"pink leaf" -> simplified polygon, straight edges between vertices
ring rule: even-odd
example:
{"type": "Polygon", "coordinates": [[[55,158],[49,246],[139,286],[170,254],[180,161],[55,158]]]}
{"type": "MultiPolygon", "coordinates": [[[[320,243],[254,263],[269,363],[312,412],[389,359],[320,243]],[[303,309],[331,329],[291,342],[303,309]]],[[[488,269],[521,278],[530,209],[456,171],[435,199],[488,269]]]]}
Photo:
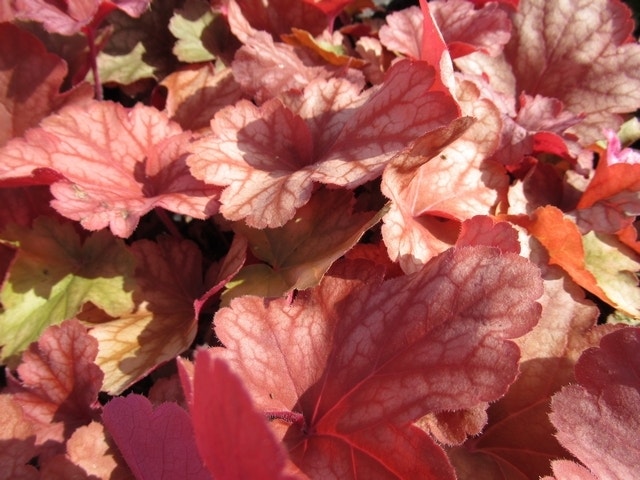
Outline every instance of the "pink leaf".
{"type": "Polygon", "coordinates": [[[157,206],[182,214],[202,219],[216,212],[218,189],[206,185],[191,176],[185,163],[185,149],[190,137],[163,114],[152,108],[138,105],[131,110],[109,102],[93,102],[82,108],[71,106],[43,120],[39,127],[28,131],[23,138],[14,139],[0,151],[0,180],[31,176],[35,170],[45,168],[58,172],[65,179],[52,185],[52,192],[56,198],[51,204],[62,214],[79,222],[88,230],[97,230],[109,226],[114,234],[123,237],[129,236],[137,226],[140,217],[157,206]]]}
{"type": "Polygon", "coordinates": [[[633,24],[630,10],[620,0],[582,0],[566,3],[537,0],[522,0],[518,10],[513,17],[514,31],[511,40],[505,49],[506,57],[511,64],[517,83],[517,90],[532,96],[539,95],[556,98],[563,102],[566,109],[576,114],[586,114],[585,121],[571,129],[580,136],[581,143],[585,145],[599,139],[603,127],[616,129],[622,121],[616,113],[631,112],[640,107],[640,47],[632,38],[633,24]]]}
{"type": "Polygon", "coordinates": [[[221,309],[214,319],[217,336],[228,347],[217,352],[231,361],[235,370],[241,375],[260,409],[270,412],[296,464],[310,477],[342,476],[347,471],[365,471],[368,478],[395,473],[399,477],[454,478],[446,458],[427,436],[407,424],[428,413],[466,408],[501,397],[516,377],[519,350],[508,338],[518,337],[532,328],[540,312],[535,299],[542,293],[537,269],[516,254],[501,254],[489,247],[468,247],[448,250],[417,273],[381,282],[378,272],[360,263],[349,263],[327,275],[318,288],[300,293],[290,305],[283,299],[266,304],[258,297],[244,297],[233,300],[230,308],[221,309]]]}
{"type": "Polygon", "coordinates": [[[77,427],[87,424],[96,417],[97,396],[102,382],[103,374],[94,362],[97,352],[97,342],[87,334],[86,329],[78,321],[70,320],[58,326],[49,327],[42,335],[37,343],[33,343],[23,355],[23,362],[18,368],[19,381],[12,378],[8,391],[12,393],[15,401],[22,406],[26,416],[37,426],[37,443],[41,444],[48,440],[61,442],[70,436],[77,427]]]}
{"type": "Polygon", "coordinates": [[[111,9],[118,8],[126,12],[129,16],[136,17],[140,16],[148,7],[150,0],[114,0],[107,2],[100,0],[71,0],[60,3],[43,0],[16,0],[16,16],[21,19],[41,22],[47,31],[64,35],[72,35],[79,32],[91,22],[98,13],[100,7],[111,9]]]}
{"type": "Polygon", "coordinates": [[[370,95],[356,97],[352,83],[343,80],[311,82],[300,101],[289,100],[292,110],[276,99],[268,101],[259,108],[245,100],[218,113],[212,122],[212,134],[194,142],[188,162],[194,175],[210,184],[226,186],[221,197],[221,212],[230,220],[244,220],[253,228],[278,227],[294,217],[296,209],[308,202],[314,181],[353,188],[379,176],[387,161],[424,133],[447,124],[459,115],[457,105],[448,93],[432,90],[435,80],[435,71],[423,62],[401,61],[391,68],[383,86],[370,95]]]}
{"type": "Polygon", "coordinates": [[[497,247],[503,252],[520,253],[520,245],[517,231],[512,227],[510,223],[503,221],[498,221],[488,216],[475,216],[462,222],[460,234],[456,243],[456,246],[484,245],[497,247]]]}
{"type": "Polygon", "coordinates": [[[103,419],[106,429],[112,437],[137,480],[156,480],[162,478],[179,478],[199,480],[210,480],[211,478],[198,454],[190,418],[187,412],[175,403],[165,403],[154,409],[149,401],[140,395],[113,398],[103,409],[103,419]]]}
{"type": "Polygon", "coordinates": [[[287,459],[285,451],[276,439],[267,424],[264,415],[255,410],[250,397],[239,377],[230,370],[226,362],[211,355],[207,352],[199,351],[196,356],[191,410],[197,446],[208,469],[215,479],[257,478],[266,479],[292,479],[296,477],[284,473],[287,459]]]}
{"type": "Polygon", "coordinates": [[[585,299],[584,291],[573,282],[557,267],[545,267],[543,273],[544,293],[540,300],[542,311],[540,320],[533,330],[516,340],[521,349],[520,375],[504,397],[488,407],[488,422],[481,435],[467,440],[464,445],[448,451],[461,480],[480,480],[537,478],[550,473],[550,460],[566,457],[566,452],[554,436],[555,430],[549,419],[550,399],[562,386],[575,381],[573,367],[579,356],[585,349],[597,344],[602,337],[616,326],[595,326],[599,311],[591,302],[585,299]],[[482,474],[478,470],[478,461],[482,464],[482,474]]]}
{"type": "Polygon", "coordinates": [[[558,431],[557,436],[561,443],[583,463],[598,478],[636,478],[640,473],[640,453],[636,442],[630,441],[640,429],[640,332],[639,328],[626,328],[611,333],[602,339],[599,347],[585,351],[575,367],[576,378],[579,384],[565,387],[553,397],[551,419],[558,431]]]}

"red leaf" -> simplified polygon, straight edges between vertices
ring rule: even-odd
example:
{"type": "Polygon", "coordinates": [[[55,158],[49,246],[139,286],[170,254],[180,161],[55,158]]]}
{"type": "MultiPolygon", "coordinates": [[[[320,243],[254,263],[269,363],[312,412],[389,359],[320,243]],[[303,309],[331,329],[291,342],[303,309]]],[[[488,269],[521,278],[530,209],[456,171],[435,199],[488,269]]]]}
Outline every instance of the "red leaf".
{"type": "Polygon", "coordinates": [[[86,329],[77,320],[64,321],[60,326],[49,327],[42,335],[37,343],[33,343],[23,355],[23,361],[17,370],[20,380],[11,379],[8,391],[12,393],[15,401],[21,405],[28,419],[36,425],[37,443],[42,444],[48,440],[60,442],[68,438],[77,427],[87,424],[97,416],[97,397],[102,382],[103,374],[94,362],[98,346],[96,340],[87,334],[86,329]]]}
{"type": "Polygon", "coordinates": [[[573,282],[557,267],[546,267],[543,274],[545,293],[541,298],[542,314],[539,322],[534,329],[516,341],[521,348],[520,375],[504,397],[490,406],[488,410],[488,423],[480,436],[468,439],[463,446],[448,450],[460,480],[533,479],[550,473],[550,460],[566,457],[566,452],[560,445],[554,435],[555,431],[548,418],[551,397],[563,386],[575,381],[573,368],[579,356],[585,349],[597,344],[601,337],[612,330],[612,326],[595,326],[599,310],[584,297],[584,291],[573,282]],[[477,462],[482,462],[483,467],[479,470],[477,462]]]}
{"type": "Polygon", "coordinates": [[[300,293],[290,305],[283,299],[266,304],[258,297],[244,297],[233,300],[230,308],[221,309],[215,317],[216,333],[227,349],[219,349],[217,354],[230,360],[247,385],[259,408],[273,413],[274,418],[303,416],[303,428],[279,420],[273,424],[283,435],[293,460],[308,476],[321,478],[362,469],[371,477],[394,474],[403,478],[453,478],[453,472],[442,452],[417,429],[406,425],[427,413],[466,408],[501,397],[516,377],[519,350],[508,338],[518,337],[532,328],[539,316],[539,306],[535,301],[541,292],[538,270],[516,254],[501,254],[489,247],[468,247],[444,252],[417,273],[380,283],[379,275],[362,264],[347,264],[326,277],[317,289],[300,293]],[[403,449],[414,452],[405,456],[403,449]]]}
{"type": "MultiPolygon", "coordinates": [[[[230,0],[230,3],[236,3],[240,8],[244,17],[254,29],[267,32],[277,38],[282,34],[289,34],[292,27],[306,30],[315,36],[320,34],[328,25],[328,19],[320,8],[311,3],[303,1],[291,2],[287,0],[230,0]]],[[[232,30],[235,26],[231,22],[232,30]]]]}
{"type": "Polygon", "coordinates": [[[165,403],[154,409],[149,401],[141,395],[130,395],[126,397],[115,397],[104,407],[103,416],[104,425],[118,447],[137,480],[156,480],[162,478],[180,478],[198,480],[210,480],[211,476],[206,470],[198,454],[190,418],[187,412],[175,403],[165,403]]]}
{"type": "Polygon", "coordinates": [[[558,430],[557,436],[561,443],[579,459],[598,478],[637,478],[640,474],[640,452],[634,439],[640,429],[640,328],[626,328],[609,334],[602,339],[599,347],[585,351],[576,365],[575,372],[579,385],[567,386],[553,397],[551,420],[558,430]]]}
{"type": "Polygon", "coordinates": [[[287,460],[286,453],[267,425],[264,415],[255,410],[250,397],[239,377],[230,370],[226,362],[211,355],[205,351],[199,351],[196,356],[191,411],[197,446],[205,464],[215,479],[259,478],[264,479],[292,479],[297,477],[283,473],[287,460]]]}
{"type": "Polygon", "coordinates": [[[221,197],[221,212],[230,220],[245,220],[247,224],[255,228],[282,226],[295,215],[296,209],[308,202],[314,181],[353,188],[379,176],[386,163],[397,153],[426,132],[447,124],[459,115],[457,104],[448,93],[433,90],[435,71],[423,62],[401,61],[389,71],[384,85],[371,94],[357,95],[357,88],[346,80],[314,81],[305,89],[303,97],[289,100],[290,108],[273,98],[259,108],[244,100],[217,113],[212,122],[212,134],[193,143],[188,163],[194,175],[210,184],[226,186],[221,197]]]}
{"type": "Polygon", "coordinates": [[[23,138],[14,139],[0,151],[0,180],[30,176],[36,168],[49,168],[61,174],[66,179],[52,185],[52,192],[56,198],[51,204],[62,214],[79,222],[88,230],[98,230],[110,225],[113,234],[123,237],[129,236],[137,226],[140,217],[157,206],[182,214],[202,219],[216,212],[218,189],[206,185],[191,176],[185,163],[185,149],[190,137],[158,110],[138,104],[131,110],[110,102],[93,102],[81,108],[70,106],[42,121],[39,127],[28,131],[23,138]]]}
{"type": "Polygon", "coordinates": [[[28,129],[35,126],[46,116],[66,104],[85,101],[91,98],[93,92],[89,86],[85,85],[74,91],[63,94],[59,93],[64,78],[67,73],[66,63],[54,54],[48,53],[45,47],[36,37],[8,23],[0,24],[0,103],[3,107],[0,111],[0,146],[6,144],[11,138],[21,136],[28,129]]]}

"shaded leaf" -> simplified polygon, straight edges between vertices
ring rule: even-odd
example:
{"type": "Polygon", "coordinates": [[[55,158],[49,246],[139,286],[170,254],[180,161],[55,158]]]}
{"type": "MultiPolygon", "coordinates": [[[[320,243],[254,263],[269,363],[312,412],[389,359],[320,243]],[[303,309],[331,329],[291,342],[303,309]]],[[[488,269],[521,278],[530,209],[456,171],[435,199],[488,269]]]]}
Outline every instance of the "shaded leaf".
{"type": "Polygon", "coordinates": [[[92,319],[89,313],[82,317],[91,324],[91,335],[99,341],[99,352],[96,362],[105,373],[104,390],[112,394],[118,394],[161,364],[172,359],[189,347],[195,337],[197,326],[194,302],[203,293],[202,256],[196,245],[189,241],[180,241],[167,237],[160,237],[157,243],[146,240],[137,241],[131,248],[136,260],[136,288],[132,295],[137,308],[106,321],[99,317],[92,319]]]}
{"type": "Polygon", "coordinates": [[[97,342],[87,334],[85,327],[75,320],[63,322],[60,326],[51,326],[43,334],[37,343],[33,343],[23,355],[23,361],[17,369],[19,380],[12,378],[8,388],[15,402],[21,406],[27,418],[34,424],[37,444],[58,452],[65,447],[61,444],[69,438],[76,428],[89,423],[97,417],[98,409],[98,394],[102,382],[103,374],[94,362],[97,352],[97,342]]]}
{"type": "Polygon", "coordinates": [[[64,78],[67,72],[66,66],[62,59],[48,52],[37,38],[11,24],[3,23],[0,27],[0,103],[2,107],[0,111],[0,147],[7,143],[11,138],[23,135],[26,130],[37,125],[41,120],[55,110],[67,104],[86,101],[91,98],[93,91],[88,85],[83,85],[76,90],[63,94],[59,93],[64,78]]]}
{"type": "Polygon", "coordinates": [[[35,480],[39,478],[37,469],[27,463],[36,455],[34,426],[27,419],[20,405],[8,394],[0,394],[0,401],[0,437],[0,480],[35,480]]]}
{"type": "Polygon", "coordinates": [[[234,103],[241,98],[242,92],[230,69],[225,69],[217,73],[212,66],[208,64],[175,72],[165,78],[161,84],[168,89],[165,110],[173,121],[178,122],[183,129],[198,130],[207,128],[213,115],[226,106],[234,103]]]}
{"type": "Polygon", "coordinates": [[[599,347],[586,350],[576,365],[575,372],[579,385],[567,386],[553,397],[551,420],[558,430],[557,437],[597,478],[636,478],[640,473],[640,452],[635,441],[631,441],[640,427],[640,413],[637,407],[640,403],[640,356],[640,328],[626,328],[610,334],[603,338],[599,347]]]}
{"type": "Polygon", "coordinates": [[[187,412],[175,403],[164,403],[154,409],[149,401],[140,395],[113,398],[103,409],[103,419],[105,427],[115,442],[137,480],[156,480],[160,478],[186,478],[196,480],[210,480],[211,476],[206,470],[198,454],[190,418],[187,412]]]}
{"type": "Polygon", "coordinates": [[[539,306],[534,300],[541,294],[537,269],[516,254],[501,254],[489,247],[469,247],[447,251],[415,274],[381,282],[378,273],[360,263],[348,264],[326,276],[318,288],[298,294],[291,304],[281,298],[265,304],[259,297],[244,297],[232,300],[230,308],[220,309],[214,320],[217,336],[228,349],[219,349],[217,354],[230,360],[245,382],[259,408],[274,413],[274,427],[280,431],[295,463],[309,476],[339,477],[362,471],[369,477],[395,475],[401,478],[453,478],[453,472],[443,452],[423,432],[406,424],[428,413],[472,407],[479,402],[493,400],[504,394],[516,375],[519,350],[507,338],[519,337],[533,327],[539,316],[539,306]],[[286,424],[286,417],[274,412],[289,412],[291,416],[303,419],[303,426],[286,424]]]}
{"type": "Polygon", "coordinates": [[[251,294],[263,296],[280,296],[291,289],[302,290],[318,285],[331,264],[357,243],[363,233],[379,221],[384,211],[353,213],[354,197],[349,191],[323,189],[315,193],[309,202],[298,210],[294,218],[280,228],[259,230],[251,228],[240,222],[234,225],[234,230],[247,238],[253,254],[268,264],[270,268],[261,268],[255,264],[246,267],[238,273],[243,282],[238,286],[225,291],[225,302],[238,295],[238,290],[244,294],[251,294]],[[265,295],[264,285],[269,285],[269,295],[265,295]]]}
{"type": "Polygon", "coordinates": [[[123,243],[105,231],[95,233],[82,240],[69,223],[62,224],[49,217],[41,217],[34,222],[32,229],[16,226],[5,232],[4,237],[14,242],[18,249],[0,293],[4,310],[0,315],[0,342],[3,360],[18,354],[31,342],[35,341],[46,327],[74,317],[86,302],[90,302],[110,315],[120,315],[132,309],[133,258],[123,243]]]}

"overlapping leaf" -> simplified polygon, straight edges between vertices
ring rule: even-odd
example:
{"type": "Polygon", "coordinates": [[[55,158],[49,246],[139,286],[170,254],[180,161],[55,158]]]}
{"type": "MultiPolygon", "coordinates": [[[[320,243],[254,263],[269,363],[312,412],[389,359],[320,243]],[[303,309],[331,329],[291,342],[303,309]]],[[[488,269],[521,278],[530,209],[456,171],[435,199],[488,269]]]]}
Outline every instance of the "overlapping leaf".
{"type": "Polygon", "coordinates": [[[266,297],[277,297],[293,289],[300,290],[316,286],[334,261],[338,259],[358,241],[365,231],[379,221],[384,212],[353,212],[354,198],[350,191],[322,190],[315,193],[309,202],[298,210],[294,218],[280,228],[259,230],[248,227],[241,222],[234,225],[235,231],[246,237],[254,255],[267,264],[255,264],[244,267],[235,278],[225,293],[225,300],[243,294],[259,295],[266,297]]]}
{"type": "Polygon", "coordinates": [[[0,151],[0,180],[29,177],[40,169],[50,169],[65,178],[51,186],[55,198],[52,204],[61,214],[78,221],[88,230],[98,230],[107,226],[118,236],[127,237],[133,232],[141,216],[158,206],[198,218],[204,218],[216,212],[218,189],[206,185],[191,176],[185,163],[185,148],[190,136],[155,109],[138,105],[131,109],[107,102],[94,102],[82,108],[71,106],[44,120],[39,127],[31,130],[22,138],[14,139],[0,151]]]}
{"type": "MultiPolygon", "coordinates": [[[[600,346],[586,351],[576,365],[575,372],[578,385],[566,386],[553,397],[551,420],[558,430],[558,439],[567,448],[585,465],[596,478],[636,478],[640,473],[640,453],[635,442],[630,440],[640,428],[640,414],[637,407],[640,403],[640,328],[626,328],[607,335],[601,340],[600,346]]],[[[560,474],[559,479],[567,478],[560,474]]]]}
{"type": "Polygon", "coordinates": [[[26,416],[33,425],[37,443],[42,448],[47,448],[50,452],[61,453],[64,449],[63,443],[78,427],[89,423],[97,417],[98,407],[97,402],[103,374],[94,362],[97,352],[97,342],[87,334],[86,329],[77,320],[70,320],[59,326],[53,326],[46,330],[37,343],[33,343],[24,355],[24,362],[16,369],[20,380],[12,378],[8,390],[15,402],[21,406],[26,416]]]}
{"type": "Polygon", "coordinates": [[[259,408],[271,413],[294,462],[311,477],[344,478],[357,472],[369,478],[395,475],[402,478],[454,478],[452,469],[442,451],[423,432],[407,424],[427,413],[473,407],[480,402],[493,400],[503,395],[516,375],[519,350],[508,338],[518,337],[532,328],[539,316],[539,306],[535,301],[541,292],[538,270],[516,254],[502,254],[489,247],[468,247],[447,251],[417,273],[380,283],[379,273],[361,263],[348,264],[328,277],[315,290],[300,293],[290,306],[285,299],[265,303],[258,297],[243,297],[232,301],[231,307],[220,310],[214,320],[217,335],[228,349],[219,349],[217,354],[230,360],[247,385],[259,408]],[[298,419],[290,426],[285,419],[298,419]]]}
{"type": "Polygon", "coordinates": [[[633,111],[640,107],[640,47],[632,38],[633,25],[629,9],[620,1],[600,0],[596,1],[580,0],[573,2],[550,2],[542,0],[521,0],[517,12],[512,16],[514,27],[512,37],[505,50],[506,57],[511,65],[516,82],[517,91],[533,96],[538,94],[559,99],[568,110],[576,114],[586,114],[584,121],[571,129],[580,136],[582,144],[588,144],[599,139],[603,128],[617,129],[622,120],[615,114],[633,111]]]}
{"type": "Polygon", "coordinates": [[[158,243],[144,240],[135,243],[131,248],[136,260],[136,288],[132,295],[136,307],[107,321],[100,315],[92,315],[90,311],[82,317],[92,325],[91,335],[99,341],[100,348],[96,362],[105,373],[104,390],[113,394],[117,394],[161,364],[172,359],[188,348],[196,335],[197,323],[194,302],[203,292],[202,257],[200,252],[191,241],[177,241],[167,237],[159,239],[158,243]]]}
{"type": "Polygon", "coordinates": [[[0,342],[3,360],[18,354],[39,337],[46,327],[74,317],[86,302],[90,302],[110,315],[115,316],[128,312],[133,308],[132,292],[133,288],[133,258],[120,240],[114,238],[105,231],[95,233],[82,240],[71,225],[58,223],[54,218],[42,217],[35,221],[32,228],[15,227],[3,235],[19,247],[0,292],[0,296],[4,309],[0,316],[0,342]]]}
{"type": "Polygon", "coordinates": [[[378,176],[389,159],[420,136],[450,122],[458,116],[458,108],[452,97],[444,92],[430,90],[435,81],[436,72],[423,62],[401,61],[390,70],[382,87],[364,98],[355,96],[353,85],[344,80],[314,81],[305,90],[304,95],[293,110],[274,98],[259,107],[247,102],[241,102],[218,113],[212,122],[212,134],[197,141],[192,146],[188,163],[194,175],[208,183],[226,187],[221,196],[221,211],[227,219],[244,220],[254,228],[283,226],[310,197],[314,181],[353,188],[378,176]]]}
{"type": "Polygon", "coordinates": [[[460,131],[453,136],[436,150],[422,152],[418,149],[405,155],[399,155],[384,173],[381,191],[394,202],[390,210],[383,218],[384,225],[382,231],[391,258],[398,261],[405,272],[413,272],[432,257],[455,243],[459,226],[446,220],[460,221],[479,215],[492,213],[492,209],[507,187],[507,179],[503,168],[487,160],[498,145],[500,120],[500,115],[492,103],[480,97],[476,88],[468,82],[460,85],[459,97],[465,113],[475,116],[478,120],[464,132],[465,125],[460,125],[460,131]],[[415,157],[413,161],[405,157],[415,157]]]}
{"type": "Polygon", "coordinates": [[[103,419],[106,429],[111,435],[137,480],[155,480],[159,478],[186,478],[196,480],[210,480],[211,478],[198,454],[192,425],[188,413],[175,403],[164,403],[154,409],[148,399],[140,395],[130,395],[126,397],[113,398],[103,409],[103,419]]]}
{"type": "Polygon", "coordinates": [[[2,23],[0,27],[0,103],[1,107],[0,112],[0,147],[12,138],[22,135],[28,128],[35,127],[40,120],[65,104],[85,101],[92,97],[92,89],[85,85],[74,91],[62,95],[59,91],[67,69],[62,59],[46,51],[45,46],[32,35],[8,23],[2,23]]]}

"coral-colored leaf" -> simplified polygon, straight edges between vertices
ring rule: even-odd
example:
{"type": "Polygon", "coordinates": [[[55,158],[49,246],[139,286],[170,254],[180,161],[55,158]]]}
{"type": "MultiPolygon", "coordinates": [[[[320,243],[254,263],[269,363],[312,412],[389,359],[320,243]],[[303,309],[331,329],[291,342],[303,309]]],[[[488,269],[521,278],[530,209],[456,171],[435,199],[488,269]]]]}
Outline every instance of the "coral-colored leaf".
{"type": "Polygon", "coordinates": [[[584,292],[557,267],[546,267],[543,275],[545,292],[540,301],[543,307],[540,321],[532,331],[516,340],[521,349],[520,375],[504,397],[488,408],[488,423],[480,436],[468,439],[465,445],[451,449],[449,453],[460,480],[535,479],[550,473],[550,460],[565,457],[566,453],[554,437],[555,431],[548,418],[551,396],[563,386],[574,381],[573,366],[584,349],[597,344],[600,338],[611,330],[610,326],[596,326],[598,311],[592,303],[584,299],[584,292]],[[482,462],[483,467],[478,471],[477,462],[482,462]]]}
{"type": "Polygon", "coordinates": [[[91,335],[99,341],[99,352],[96,362],[105,373],[103,390],[116,395],[161,364],[175,357],[189,347],[195,337],[197,325],[194,302],[202,293],[202,255],[194,244],[188,241],[177,241],[166,236],[156,243],[146,240],[137,241],[132,247],[137,263],[135,276],[137,286],[133,293],[136,309],[109,321],[92,324],[91,335]]]}
{"type": "Polygon", "coordinates": [[[63,94],[58,93],[67,71],[66,65],[62,59],[46,51],[45,47],[37,38],[13,25],[6,23],[0,25],[0,106],[0,126],[0,147],[12,138],[22,135],[28,128],[35,127],[42,118],[66,104],[85,101],[91,98],[92,89],[85,85],[76,91],[63,94]]]}
{"type": "Polygon", "coordinates": [[[579,134],[582,144],[588,144],[599,139],[603,127],[616,129],[622,123],[616,113],[631,112],[640,107],[640,46],[632,39],[633,23],[630,10],[619,0],[581,0],[574,2],[550,2],[542,0],[522,0],[518,10],[513,17],[514,28],[511,40],[505,49],[506,56],[512,66],[517,82],[517,90],[532,96],[539,94],[560,99],[568,110],[576,114],[586,114],[585,120],[571,130],[579,134]]]}
{"type": "Polygon", "coordinates": [[[286,452],[276,439],[266,422],[265,415],[257,411],[253,405],[249,394],[238,376],[232,372],[226,362],[221,359],[217,359],[205,351],[201,351],[196,355],[191,412],[197,446],[201,456],[212,475],[215,479],[258,478],[267,480],[274,479],[292,479],[296,477],[285,474],[286,452]]]}
{"type": "Polygon", "coordinates": [[[466,408],[501,397],[516,375],[519,350],[507,339],[517,337],[531,329],[539,317],[539,306],[534,300],[542,293],[538,270],[516,254],[502,254],[490,247],[470,247],[448,250],[417,273],[381,282],[379,274],[360,263],[349,263],[327,275],[319,287],[299,294],[290,305],[282,298],[266,304],[258,297],[244,297],[232,300],[231,307],[220,310],[214,319],[217,336],[228,347],[217,352],[231,361],[261,409],[272,412],[289,412],[291,416],[304,419],[304,426],[286,424],[284,416],[274,413],[274,425],[283,435],[293,459],[306,475],[324,477],[363,470],[368,478],[395,474],[402,478],[453,478],[453,471],[439,449],[419,430],[406,424],[428,413],[466,408]]]}
{"type": "Polygon", "coordinates": [[[133,258],[122,242],[105,231],[92,234],[82,241],[69,223],[62,224],[50,217],[40,217],[34,223],[32,228],[14,226],[3,234],[4,239],[14,242],[18,249],[0,293],[4,310],[0,315],[0,342],[3,359],[19,354],[30,342],[35,341],[46,327],[74,317],[86,302],[90,302],[110,315],[119,315],[132,309],[133,258]]]}
{"type": "Polygon", "coordinates": [[[17,369],[19,380],[12,378],[8,389],[13,395],[13,399],[21,406],[27,417],[36,427],[37,443],[41,445],[48,441],[61,442],[68,438],[77,427],[90,423],[97,415],[97,396],[102,382],[103,374],[94,362],[97,352],[97,342],[87,334],[85,327],[75,320],[69,320],[58,326],[49,327],[43,334],[37,343],[32,344],[23,356],[23,361],[17,369]]]}
{"type": "Polygon", "coordinates": [[[21,407],[9,394],[0,394],[0,401],[0,439],[0,480],[35,480],[39,478],[37,470],[32,466],[26,464],[36,455],[34,427],[27,419],[21,407]]]}
{"type": "Polygon", "coordinates": [[[636,478],[640,473],[640,452],[637,447],[637,442],[632,441],[640,428],[640,369],[640,328],[626,328],[607,335],[601,340],[600,347],[586,350],[576,365],[575,372],[579,385],[567,386],[553,397],[551,420],[558,430],[558,439],[568,449],[598,478],[636,478]]]}
{"type": "MultiPolygon", "coordinates": [[[[55,478],[51,469],[71,468],[82,470],[77,474],[83,474],[92,479],[96,478],[102,480],[131,480],[133,476],[116,447],[112,439],[106,436],[104,426],[100,423],[93,421],[88,425],[78,428],[66,443],[66,454],[63,458],[53,457],[55,464],[48,460],[42,468],[44,478],[55,478]]],[[[74,478],[70,474],[64,478],[74,478]]],[[[60,478],[59,469],[56,472],[60,478]]]]}
{"type": "Polygon", "coordinates": [[[205,185],[191,176],[185,163],[185,149],[190,137],[157,110],[140,105],[130,109],[108,102],[94,102],[83,107],[68,106],[56,115],[48,117],[38,127],[27,132],[24,138],[13,139],[0,152],[0,179],[29,177],[36,168],[51,168],[65,178],[51,187],[55,198],[53,205],[61,214],[78,221],[88,230],[98,230],[107,226],[118,236],[127,237],[133,232],[141,216],[156,207],[163,207],[178,213],[202,219],[216,212],[218,190],[205,185]]]}
{"type": "Polygon", "coordinates": [[[520,253],[520,245],[517,232],[508,222],[500,221],[488,216],[475,216],[470,219],[464,221],[461,225],[460,234],[456,242],[456,246],[461,246],[484,245],[497,247],[503,252],[520,253]]]}
{"type": "MultiPolygon", "coordinates": [[[[429,8],[453,59],[479,49],[493,55],[499,54],[510,37],[511,24],[506,13],[495,3],[475,9],[471,2],[464,0],[450,0],[446,1],[433,1],[429,3],[429,8]]],[[[380,28],[379,36],[382,43],[389,49],[416,59],[421,57],[423,48],[433,49],[433,42],[432,38],[427,45],[423,45],[423,34],[424,13],[419,7],[415,6],[392,13],[386,17],[387,24],[380,28]]]]}
{"type": "Polygon", "coordinates": [[[296,113],[274,98],[258,108],[245,100],[218,113],[212,122],[212,134],[197,141],[192,146],[188,162],[194,175],[210,184],[226,186],[221,197],[221,212],[230,220],[245,220],[248,225],[257,228],[282,226],[295,215],[296,209],[308,202],[314,181],[354,188],[378,176],[388,161],[397,153],[426,132],[447,124],[458,116],[457,104],[448,93],[430,90],[435,80],[435,71],[423,62],[401,61],[389,71],[383,86],[370,95],[354,99],[354,87],[347,81],[314,81],[306,89],[300,102],[289,101],[296,113]]]}
{"type": "Polygon", "coordinates": [[[206,470],[198,454],[191,420],[187,412],[175,403],[164,403],[154,409],[149,401],[140,395],[113,398],[103,409],[103,419],[105,427],[115,442],[137,480],[156,480],[160,478],[180,478],[198,480],[210,480],[211,476],[206,470]]]}
{"type": "MultiPolygon", "coordinates": [[[[497,146],[500,132],[500,114],[492,103],[480,97],[478,90],[471,84],[467,82],[459,85],[459,96],[464,112],[479,119],[465,130],[469,124],[461,124],[456,131],[450,133],[449,144],[444,143],[437,152],[415,152],[399,156],[384,173],[380,190],[395,203],[383,219],[384,225],[382,231],[391,258],[400,262],[400,266],[407,272],[415,271],[432,257],[455,243],[459,225],[450,225],[440,219],[460,221],[479,215],[490,214],[501,195],[506,189],[508,181],[504,169],[488,159],[497,146]],[[422,166],[418,161],[412,169],[408,168],[406,156],[422,157],[422,166]]],[[[442,135],[445,141],[447,132],[442,135]]]]}
{"type": "MultiPolygon", "coordinates": [[[[353,212],[354,197],[349,191],[325,190],[317,191],[308,203],[298,210],[295,217],[283,226],[275,229],[255,230],[240,222],[234,226],[235,231],[246,237],[254,255],[265,262],[271,267],[268,271],[270,278],[265,278],[263,269],[258,277],[254,279],[240,272],[244,281],[240,286],[242,294],[258,294],[264,282],[283,286],[285,290],[278,292],[271,290],[271,296],[279,296],[292,289],[300,290],[316,286],[334,261],[338,259],[358,241],[364,232],[380,220],[383,212],[353,212]]],[[[226,292],[226,297],[239,295],[232,289],[226,292]]]]}

